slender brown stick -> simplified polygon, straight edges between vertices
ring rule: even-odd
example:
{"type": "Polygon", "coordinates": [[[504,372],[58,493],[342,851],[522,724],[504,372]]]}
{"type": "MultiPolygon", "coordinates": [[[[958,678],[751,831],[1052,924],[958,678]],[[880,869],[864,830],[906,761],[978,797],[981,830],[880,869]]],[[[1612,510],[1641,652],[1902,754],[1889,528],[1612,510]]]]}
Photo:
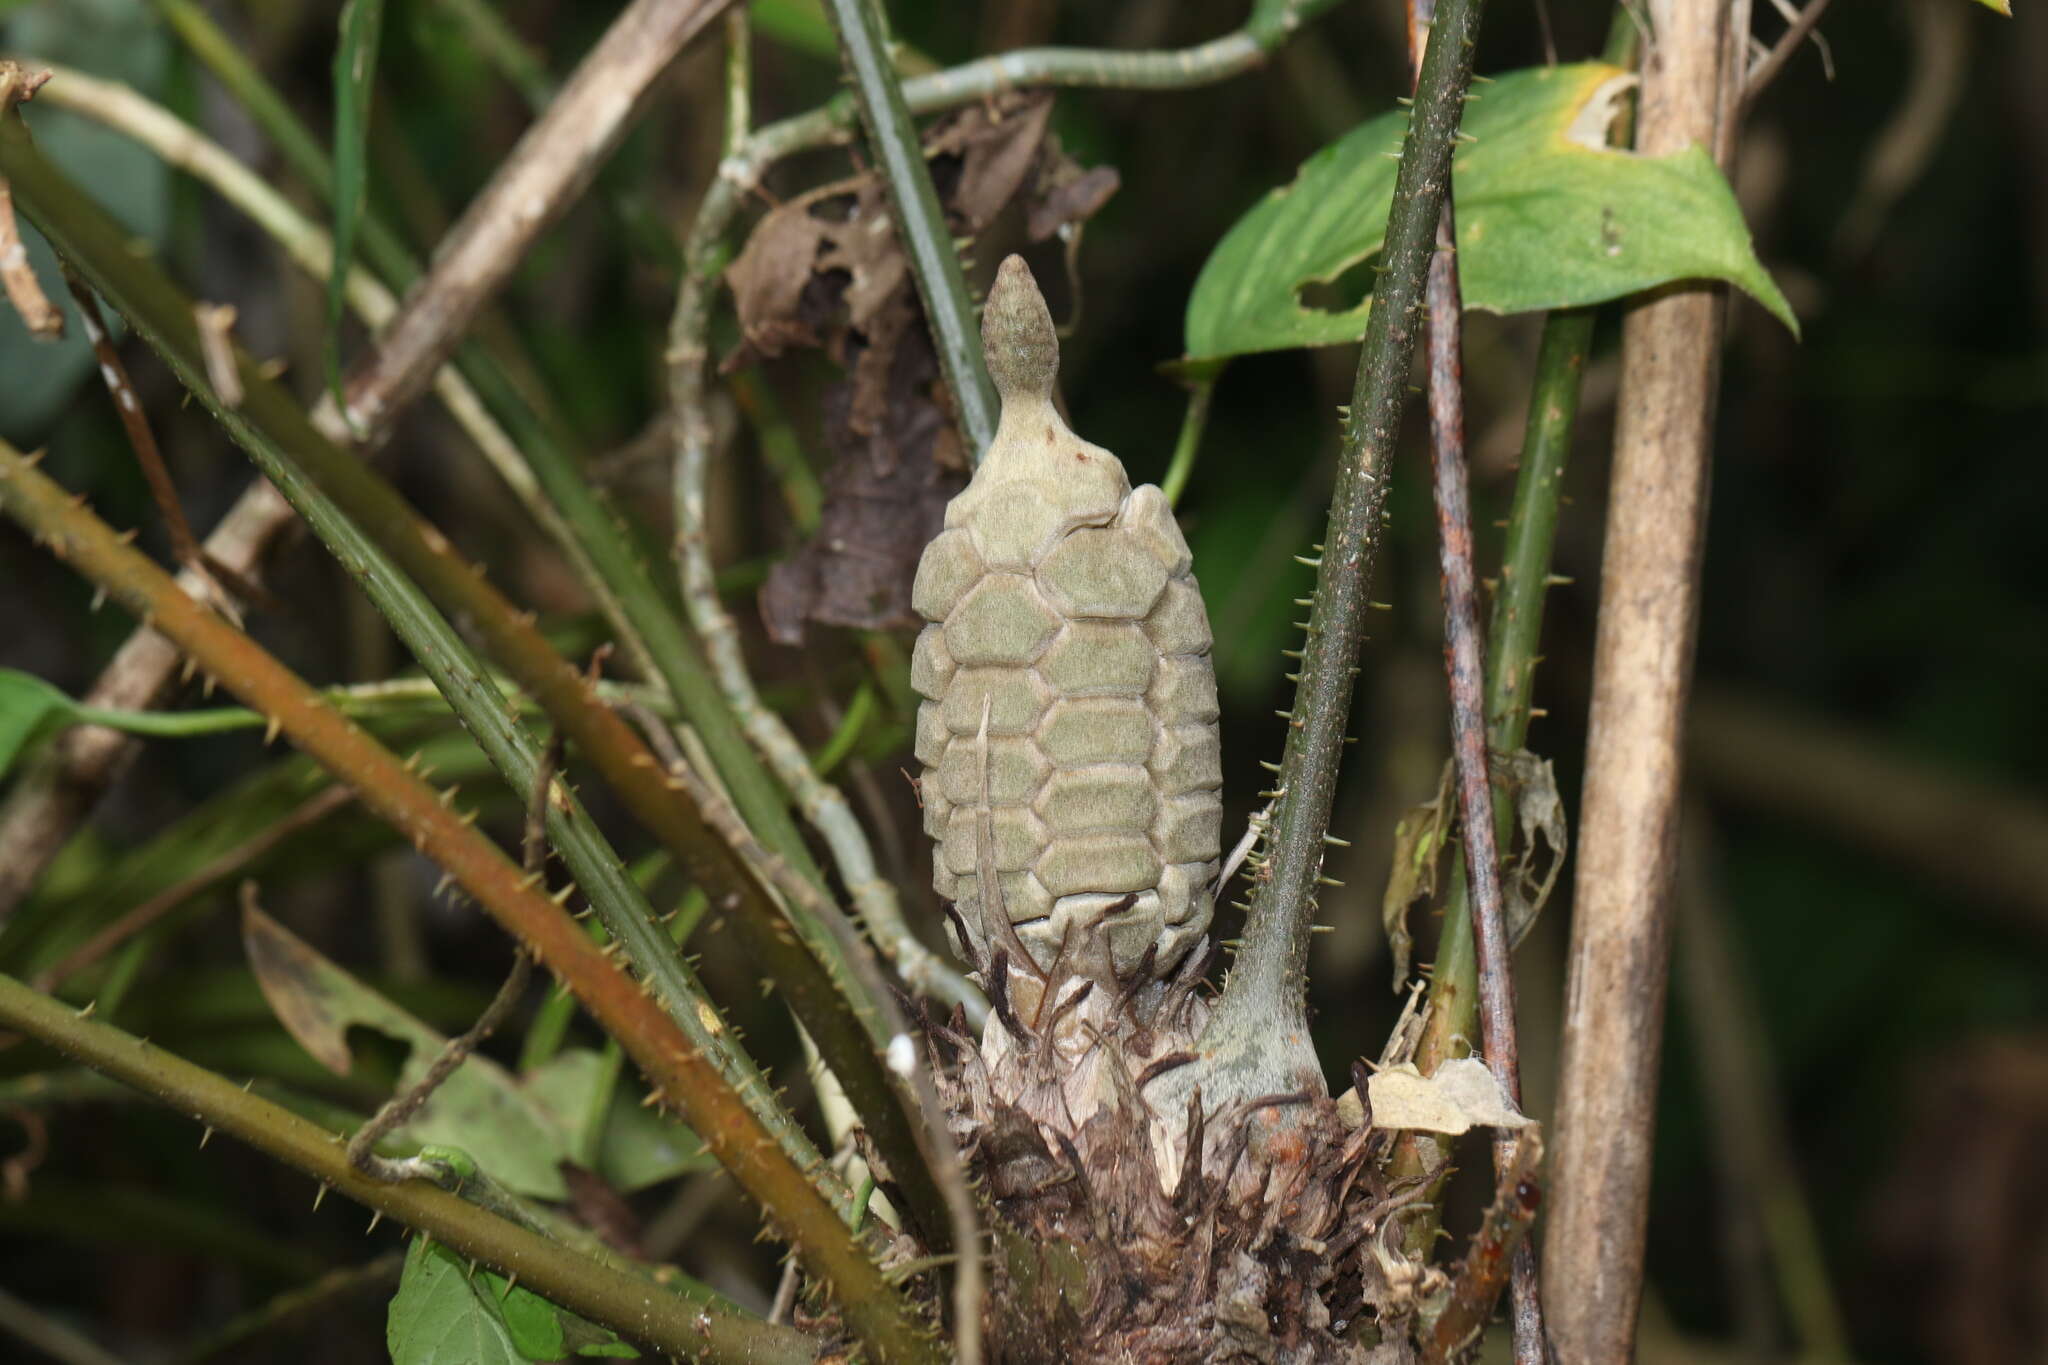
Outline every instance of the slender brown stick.
{"type": "MultiPolygon", "coordinates": [[[[1439,1365],[1460,1359],[1481,1334],[1514,1264],[1518,1264],[1542,1197],[1535,1178],[1543,1146],[1533,1127],[1524,1131],[1515,1147],[1513,1158],[1498,1174],[1495,1197],[1453,1281],[1448,1301],[1423,1343],[1422,1358],[1426,1365],[1439,1365]]],[[[1518,1330],[1517,1357],[1522,1356],[1518,1330]]]]}
{"type": "Polygon", "coordinates": [[[717,1068],[639,986],[610,960],[539,887],[399,760],[252,641],[206,610],[11,447],[0,444],[0,508],[63,559],[173,641],[246,703],[274,719],[295,744],[355,789],[366,808],[404,834],[545,963],[638,1063],[658,1094],[677,1107],[719,1160],[778,1223],[815,1275],[832,1287],[848,1326],[884,1361],[932,1359],[932,1346],[914,1310],[881,1274],[827,1200],[789,1159],[717,1068]]]}
{"type": "Polygon", "coordinates": [[[679,52],[731,0],[636,0],[616,19],[437,248],[428,271],[412,286],[373,354],[348,379],[346,427],[373,445],[390,430],[390,420],[422,393],[486,299],[496,291],[537,238],[585,188],[621,137],[649,90],[679,52]]]}
{"type": "Polygon", "coordinates": [[[1830,0],[1809,0],[1769,52],[1747,75],[1742,85],[1741,97],[1745,110],[1781,72],[1801,45],[1815,30],[1830,4],[1830,0]]]}
{"type": "Polygon", "coordinates": [[[163,521],[175,560],[211,591],[212,599],[231,619],[236,617],[235,599],[269,598],[262,590],[228,567],[212,563],[185,516],[174,481],[141,403],[141,398],[117,350],[90,289],[67,265],[62,272],[96,357],[102,377],[163,521]]]}
{"type": "MultiPolygon", "coordinates": [[[[1479,1018],[1483,1058],[1507,1095],[1520,1105],[1520,1079],[1515,987],[1505,929],[1491,777],[1488,760],[1484,649],[1474,562],[1462,386],[1462,300],[1457,257],[1454,186],[1446,189],[1427,277],[1429,410],[1434,498],[1439,530],[1441,588],[1444,606],[1444,657],[1472,929],[1478,969],[1479,1018]]],[[[1534,1252],[1519,1235],[1512,1250],[1515,1365],[1544,1365],[1546,1348],[1534,1252]]],[[[1436,0],[1411,0],[1409,19],[1410,69],[1418,75],[1436,0]]],[[[1493,1141],[1495,1169],[1502,1181],[1522,1166],[1515,1134],[1500,1132],[1493,1141]]]]}
{"type": "MultiPolygon", "coordinates": [[[[1667,291],[1633,308],[1625,321],[1620,400],[1608,505],[1555,1133],[1554,1198],[1543,1252],[1552,1293],[1546,1306],[1559,1356],[1575,1365],[1619,1365],[1630,1358],[1640,1302],[1655,1094],[1667,981],[1670,905],[1676,857],[1683,718],[1691,669],[1722,320],[1721,291],[1696,285],[1667,291]]],[[[1646,53],[1636,149],[1658,156],[1698,143],[1727,152],[1744,23],[1731,23],[1731,0],[1652,0],[1655,42],[1646,53]]]]}
{"type": "MultiPolygon", "coordinates": [[[[63,314],[50,301],[28,261],[13,208],[12,195],[5,177],[0,175],[0,287],[32,336],[47,340],[63,336],[63,314]]],[[[0,116],[5,116],[17,101],[29,99],[49,77],[48,71],[30,72],[14,62],[0,61],[0,116]]]]}

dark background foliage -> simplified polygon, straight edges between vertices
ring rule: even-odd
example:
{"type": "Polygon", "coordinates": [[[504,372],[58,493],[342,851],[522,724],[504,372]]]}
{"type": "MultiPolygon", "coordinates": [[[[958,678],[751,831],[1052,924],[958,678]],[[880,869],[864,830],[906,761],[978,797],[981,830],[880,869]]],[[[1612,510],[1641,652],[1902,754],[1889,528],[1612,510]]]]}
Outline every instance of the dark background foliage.
{"type": "MultiPolygon", "coordinates": [[[[1732,307],[1700,640],[1694,884],[1731,937],[1736,974],[1709,994],[1761,1023],[1795,1171],[1859,1360],[1988,1362],[2038,1357],[2048,1339],[2048,1180],[2030,1154],[2048,1146],[2048,898],[1982,895],[1901,843],[1845,833],[1841,810],[1903,800],[1926,773],[1971,780],[2039,811],[2048,752],[2048,619],[2040,560],[2048,397],[2048,16],[2024,0],[2010,22],[1958,0],[1841,6],[1825,24],[1836,77],[1807,49],[1755,110],[1735,177],[1760,249],[1805,325],[1797,342],[1749,302],[1732,307]],[[1900,776],[1873,785],[1762,740],[1816,789],[1728,761],[1758,739],[1756,716],[1898,761],[1900,776]]],[[[1081,310],[1062,378],[1076,429],[1121,454],[1136,480],[1163,474],[1183,405],[1170,377],[1189,286],[1221,233],[1313,149],[1389,103],[1404,85],[1397,6],[1342,4],[1257,74],[1187,93],[1064,93],[1053,120],[1069,152],[1119,169],[1123,188],[1087,229],[1073,292],[1055,248],[1032,253],[1060,317],[1081,310]]],[[[20,1175],[0,1199],[0,1287],[85,1322],[138,1360],[164,1360],[274,1292],[375,1253],[353,1208],[309,1213],[306,1182],[153,1109],[117,1102],[2,1110],[0,1149],[20,1175]]],[[[678,264],[664,241],[628,231],[633,210],[682,224],[716,163],[721,91],[715,42],[684,58],[592,197],[544,239],[506,297],[601,476],[658,549],[668,528],[663,466],[630,455],[661,407],[661,349],[678,264]]],[[[1347,348],[1244,359],[1222,381],[1199,468],[1181,505],[1217,636],[1232,830],[1280,741],[1282,650],[1309,574],[1290,558],[1316,539],[1353,358],[1347,348]]],[[[1431,793],[1445,745],[1434,556],[1422,450],[1409,433],[1377,595],[1391,605],[1363,662],[1355,754],[1334,828],[1354,842],[1314,969],[1319,1038],[1333,1075],[1378,1048],[1395,1006],[1377,922],[1393,818],[1431,793]]],[[[1756,1337],[1779,1281],[1745,1221],[1755,1184],[1728,1165],[1734,1096],[1703,1076],[1690,999],[1675,983],[1663,1083],[1644,1360],[1698,1359],[1756,1337]]],[[[434,875],[365,824],[342,823],[267,860],[267,895],[307,935],[446,1027],[472,1016],[503,967],[505,944],[477,914],[428,899],[434,875]]],[[[433,0],[391,2],[372,176],[388,216],[422,234],[468,198],[524,125],[525,110],[433,0]]],[[[34,113],[39,135],[204,297],[237,303],[251,349],[283,357],[309,395],[320,372],[320,301],[243,222],[189,185],[34,113]]],[[[224,892],[157,942],[118,1020],[217,1066],[279,1075],[366,1104],[292,1055],[241,969],[224,892]]],[[[29,345],[12,313],[0,318],[0,430],[160,553],[165,543],[111,409],[83,364],[29,345]]],[[[1533,740],[1575,802],[1614,388],[1613,327],[1602,324],[1571,478],[1533,740]]],[[[578,590],[440,415],[423,412],[403,425],[387,464],[430,516],[571,640],[594,629],[578,590]]],[[[0,4],[6,46],[128,78],[267,168],[269,149],[136,3],[0,4]]],[[[901,37],[942,64],[1030,42],[1181,47],[1242,21],[1232,1],[972,5],[893,3],[901,37]]],[[[823,359],[765,366],[716,496],[720,556],[741,605],[792,535],[756,451],[764,430],[819,456],[823,359]]],[[[44,885],[50,904],[78,897],[117,855],[267,760],[250,737],[156,743],[44,885]]],[[[0,661],[81,693],[128,626],[16,533],[0,533],[0,661]]],[[[303,544],[285,554],[278,584],[292,612],[258,617],[259,636],[316,680],[381,677],[404,661],[338,572],[303,544]]],[[[1483,573],[1498,551],[1483,529],[1506,510],[1537,321],[1475,316],[1466,343],[1483,573]]],[[[213,7],[318,128],[326,125],[334,4],[213,7]]],[[[909,790],[907,718],[886,708],[845,775],[905,888],[930,900],[909,790]]],[[[130,354],[194,521],[209,525],[249,473],[153,360],[130,354]]],[[[695,1272],[756,1301],[774,1285],[750,1215],[729,1190],[701,1183],[641,1200],[650,1228],[693,1199],[710,1209],[678,1255],[695,1272]]],[[[762,681],[808,741],[822,740],[859,669],[848,637],[816,629],[802,652],[749,641],[762,681]]],[[[1520,955],[1530,1103],[1542,1114],[1553,1078],[1568,889],[1520,955]]],[[[312,1332],[280,1330],[243,1359],[364,1360],[380,1348],[382,1294],[368,1291],[312,1332]]],[[[756,101],[764,117],[803,110],[834,91],[835,63],[761,33],[756,101]]],[[[508,0],[502,12],[560,74],[616,7],[508,0]]],[[[706,972],[789,1085],[801,1086],[788,1029],[709,933],[706,972]]],[[[1492,72],[1545,60],[1538,12],[1496,5],[1478,63],[1492,72]]],[[[1560,57],[1591,55],[1607,23],[1601,7],[1557,7],[1546,18],[1560,57]]],[[[783,198],[846,172],[842,153],[807,154],[767,187],[783,198]]],[[[1937,835],[1962,864],[2008,854],[1968,824],[1937,835]]],[[[977,251],[981,280],[1013,242],[1001,224],[977,251]]],[[[44,1060],[24,1046],[0,1052],[0,1075],[30,1072],[44,1060]]],[[[0,937],[0,969],[23,969],[20,934],[0,937]]]]}

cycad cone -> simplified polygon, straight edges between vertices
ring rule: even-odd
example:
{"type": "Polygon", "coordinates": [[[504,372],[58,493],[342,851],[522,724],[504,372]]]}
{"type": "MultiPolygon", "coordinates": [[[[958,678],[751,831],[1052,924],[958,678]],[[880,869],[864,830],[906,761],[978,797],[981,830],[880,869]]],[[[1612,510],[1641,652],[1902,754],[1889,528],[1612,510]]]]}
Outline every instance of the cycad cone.
{"type": "Polygon", "coordinates": [[[1070,977],[1088,978],[1115,995],[1139,972],[1162,980],[1206,933],[1219,851],[1221,767],[1210,631],[1185,541],[1158,487],[1132,488],[1117,456],[1072,434],[1052,402],[1058,346],[1046,305],[1026,265],[1013,255],[1001,267],[983,315],[984,350],[1003,404],[998,432],[968,487],[948,505],[944,531],[923,552],[912,601],[928,622],[915,647],[911,681],[922,696],[916,747],[937,892],[956,906],[977,964],[1008,951],[1011,999],[1028,1017],[1070,977]],[[988,844],[999,905],[983,904],[983,842],[988,844]],[[1014,961],[1020,948],[1038,969],[1014,961]]]}

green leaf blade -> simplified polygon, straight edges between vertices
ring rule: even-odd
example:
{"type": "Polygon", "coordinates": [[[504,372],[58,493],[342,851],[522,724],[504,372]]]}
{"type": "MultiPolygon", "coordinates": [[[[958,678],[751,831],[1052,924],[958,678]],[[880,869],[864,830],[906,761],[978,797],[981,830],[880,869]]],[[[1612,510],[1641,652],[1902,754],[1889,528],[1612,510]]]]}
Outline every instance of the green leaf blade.
{"type": "MultiPolygon", "coordinates": [[[[1501,314],[1597,304],[1683,279],[1721,279],[1749,293],[1796,333],[1792,310],[1756,257],[1732,191],[1710,158],[1698,146],[1665,157],[1648,157],[1604,145],[1611,116],[1634,79],[1618,67],[1589,63],[1508,73],[1487,85],[1465,115],[1466,143],[1454,163],[1461,276],[1466,307],[1501,314]]],[[[1406,114],[1399,110],[1370,120],[1309,158],[1291,185],[1273,191],[1234,226],[1213,253],[1191,295],[1186,326],[1187,354],[1196,359],[1355,341],[1363,335],[1371,301],[1320,307],[1302,297],[1370,261],[1381,245],[1406,114]]]]}
{"type": "Polygon", "coordinates": [[[12,669],[0,669],[0,778],[4,778],[15,763],[40,741],[77,718],[77,704],[59,689],[30,674],[12,669]]]}
{"type": "Polygon", "coordinates": [[[346,283],[353,265],[356,234],[365,213],[367,190],[367,140],[383,14],[383,0],[349,0],[340,16],[333,74],[335,99],[333,238],[333,255],[327,289],[327,379],[336,401],[345,413],[340,374],[340,332],[346,308],[346,283]]]}
{"type": "Polygon", "coordinates": [[[402,1272],[400,1286],[389,1307],[387,1318],[387,1345],[393,1365],[527,1365],[532,1359],[516,1347],[513,1334],[494,1295],[479,1292],[466,1266],[448,1248],[421,1237],[412,1243],[402,1272]]]}

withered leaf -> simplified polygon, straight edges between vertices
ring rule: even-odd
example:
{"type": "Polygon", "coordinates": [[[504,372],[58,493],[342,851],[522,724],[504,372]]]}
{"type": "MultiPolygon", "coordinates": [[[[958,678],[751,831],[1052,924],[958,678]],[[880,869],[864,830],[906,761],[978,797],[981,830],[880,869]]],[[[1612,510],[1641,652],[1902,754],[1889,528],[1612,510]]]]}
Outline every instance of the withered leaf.
{"type": "Polygon", "coordinates": [[[1408,911],[1415,902],[1436,896],[1443,856],[1455,824],[1457,809],[1453,794],[1453,765],[1446,761],[1433,800],[1409,809],[1396,824],[1392,862],[1382,904],[1382,918],[1392,956],[1394,990],[1400,991],[1408,979],[1414,938],[1408,928],[1408,911]]]}
{"type": "Polygon", "coordinates": [[[1508,942],[1511,951],[1525,938],[1554,889],[1566,856],[1568,837],[1564,811],[1551,763],[1523,748],[1508,756],[1493,755],[1496,773],[1505,772],[1515,802],[1519,837],[1504,858],[1503,911],[1508,942]],[[1539,843],[1548,850],[1547,857],[1539,856],[1539,843]]]}
{"type": "MultiPolygon", "coordinates": [[[[826,500],[815,536],[772,572],[761,593],[761,609],[772,639],[799,644],[808,620],[865,629],[914,625],[908,592],[923,545],[940,529],[944,505],[965,483],[966,459],[912,278],[890,223],[886,193],[877,175],[865,172],[792,198],[764,216],[727,272],[744,340],[723,365],[728,370],[798,348],[821,348],[846,374],[824,398],[825,443],[835,460],[824,480],[826,500]]],[[[1115,188],[1115,172],[1085,172],[1064,156],[1048,131],[1051,96],[1009,93],[935,122],[924,138],[926,153],[953,232],[971,240],[1020,200],[1032,224],[1051,223],[1044,235],[1094,212],[1115,188]]]]}

